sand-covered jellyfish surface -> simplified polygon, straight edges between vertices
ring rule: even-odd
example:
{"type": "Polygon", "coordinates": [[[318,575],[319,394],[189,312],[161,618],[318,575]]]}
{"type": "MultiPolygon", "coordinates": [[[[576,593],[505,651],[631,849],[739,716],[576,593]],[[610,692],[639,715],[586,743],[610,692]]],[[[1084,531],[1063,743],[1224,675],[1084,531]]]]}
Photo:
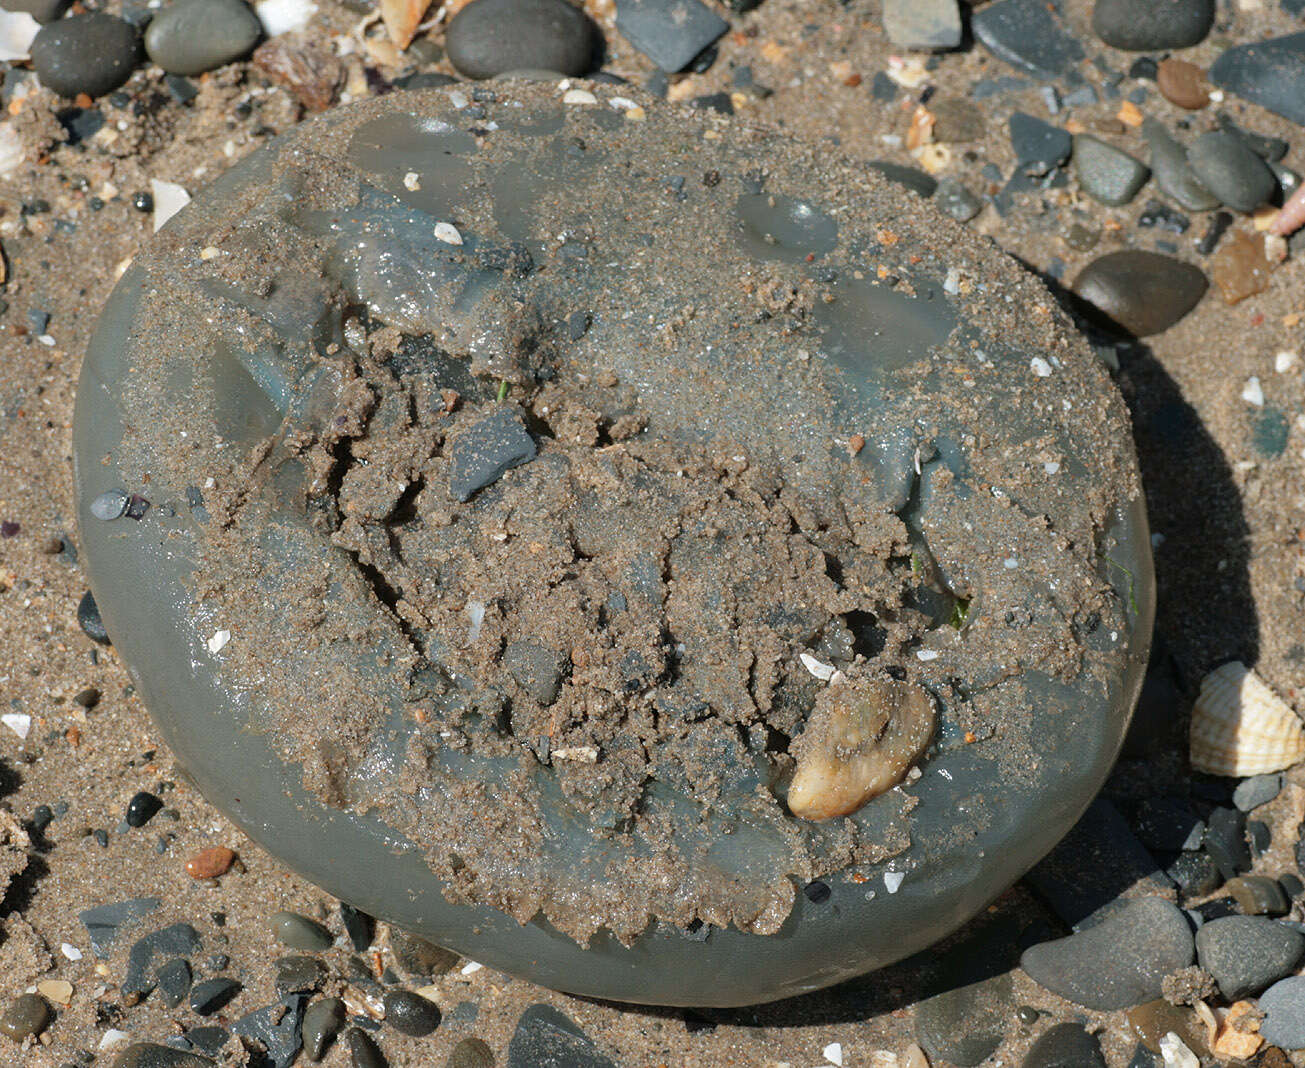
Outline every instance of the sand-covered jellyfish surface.
{"type": "Polygon", "coordinates": [[[344,900],[497,968],[565,991],[643,1003],[730,1005],[793,996],[894,961],[954,931],[1040,858],[1082,813],[1115,758],[1146,660],[1153,600],[1147,532],[1126,413],[1107,375],[1040,284],[999,253],[868,168],[724,117],[628,99],[628,90],[515,83],[393,95],[319,116],[247,157],[195,198],[135,260],[108,301],[83,368],[76,418],[76,472],[85,563],[105,621],[167,743],[207,797],[281,860],[344,900]],[[130,507],[92,507],[104,493],[130,507]]]}

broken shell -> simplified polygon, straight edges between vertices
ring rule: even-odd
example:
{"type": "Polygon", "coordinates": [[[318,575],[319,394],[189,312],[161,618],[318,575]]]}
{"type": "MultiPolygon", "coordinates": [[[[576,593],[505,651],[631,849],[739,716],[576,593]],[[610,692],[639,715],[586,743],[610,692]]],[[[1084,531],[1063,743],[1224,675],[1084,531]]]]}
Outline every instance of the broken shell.
{"type": "Polygon", "coordinates": [[[1193,710],[1190,734],[1190,761],[1194,770],[1222,776],[1243,777],[1283,770],[1305,759],[1305,727],[1296,713],[1255,674],[1237,660],[1218,667],[1204,678],[1193,710]]]}
{"type": "Polygon", "coordinates": [[[932,697],[920,687],[887,678],[836,681],[821,693],[805,729],[792,747],[798,763],[786,799],[790,811],[801,819],[822,820],[850,814],[901,781],[928,744],[934,730],[936,714],[932,697]]]}
{"type": "Polygon", "coordinates": [[[382,20],[391,39],[397,48],[404,51],[409,46],[424,15],[431,4],[431,0],[381,0],[379,8],[382,20]]]}

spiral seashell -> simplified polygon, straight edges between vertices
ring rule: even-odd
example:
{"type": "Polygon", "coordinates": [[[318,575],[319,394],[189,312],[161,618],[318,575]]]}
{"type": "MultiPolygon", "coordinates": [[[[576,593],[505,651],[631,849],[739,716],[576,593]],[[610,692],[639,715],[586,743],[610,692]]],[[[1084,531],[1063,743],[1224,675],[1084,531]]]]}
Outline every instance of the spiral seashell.
{"type": "Polygon", "coordinates": [[[1283,701],[1252,671],[1239,661],[1231,661],[1212,671],[1202,680],[1200,693],[1194,705],[1190,730],[1190,760],[1193,770],[1228,777],[1243,777],[1283,770],[1305,759],[1305,726],[1290,706],[1283,701]]]}

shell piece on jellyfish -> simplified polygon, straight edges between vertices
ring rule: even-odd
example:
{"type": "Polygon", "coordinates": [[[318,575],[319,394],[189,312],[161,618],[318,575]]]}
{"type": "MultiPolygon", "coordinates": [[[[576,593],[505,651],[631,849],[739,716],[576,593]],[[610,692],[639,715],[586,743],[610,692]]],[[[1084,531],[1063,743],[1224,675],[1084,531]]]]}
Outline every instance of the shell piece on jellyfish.
{"type": "Polygon", "coordinates": [[[934,732],[936,712],[932,697],[920,687],[888,678],[837,679],[820,694],[805,728],[790,748],[797,762],[786,800],[791,814],[803,819],[822,820],[850,814],[901,781],[926,748],[934,732]]]}
{"type": "Polygon", "coordinates": [[[1212,671],[1202,680],[1200,693],[1194,705],[1190,731],[1190,760],[1193,770],[1226,777],[1243,777],[1283,770],[1305,760],[1305,726],[1290,706],[1283,701],[1252,671],[1239,661],[1231,661],[1212,671]]]}

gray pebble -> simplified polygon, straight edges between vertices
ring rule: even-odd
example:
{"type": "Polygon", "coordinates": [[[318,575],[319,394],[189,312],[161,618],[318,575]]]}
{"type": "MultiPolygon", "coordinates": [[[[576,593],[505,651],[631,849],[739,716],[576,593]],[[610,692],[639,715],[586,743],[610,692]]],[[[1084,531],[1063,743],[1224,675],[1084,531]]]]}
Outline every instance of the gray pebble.
{"type": "Polygon", "coordinates": [[[1281,791],[1284,776],[1280,772],[1260,775],[1242,780],[1233,791],[1232,798],[1233,804],[1241,811],[1248,812],[1275,799],[1281,791]]]}
{"type": "Polygon", "coordinates": [[[974,36],[998,58],[1024,72],[1039,77],[1055,78],[1065,74],[1085,57],[1079,41],[1069,34],[1044,0],[998,0],[975,11],[971,23],[974,36]]]}
{"type": "Polygon", "coordinates": [[[963,29],[957,0],[883,0],[883,21],[885,32],[893,44],[903,48],[929,50],[958,48],[962,41],[963,29]]]}
{"type": "Polygon", "coordinates": [[[1203,851],[1184,851],[1166,868],[1166,874],[1175,882],[1184,900],[1203,896],[1216,890],[1222,883],[1223,879],[1213,859],[1203,851]]]}
{"type": "Polygon", "coordinates": [[[1105,1011],[1127,1008],[1161,996],[1161,980],[1171,972],[1191,964],[1194,956],[1193,937],[1186,917],[1178,907],[1165,899],[1153,897],[1137,900],[1088,929],[1060,940],[1035,945],[1024,952],[1020,965],[1038,983],[1057,994],[1085,1007],[1105,1011]]]}
{"type": "Polygon", "coordinates": [[[186,959],[178,958],[168,962],[158,969],[156,976],[160,999],[166,1008],[176,1008],[186,997],[190,991],[192,983],[192,970],[186,959]]]}
{"type": "Polygon", "coordinates": [[[9,1004],[0,1018],[0,1033],[17,1043],[41,1033],[48,1027],[53,1018],[53,1012],[47,1001],[38,994],[25,993],[17,996],[9,1004]]]}
{"type": "Polygon", "coordinates": [[[332,997],[322,999],[309,1006],[305,1013],[302,1025],[303,1045],[306,1058],[313,1063],[319,1062],[339,1032],[346,1016],[346,1006],[340,998],[332,997]]]}
{"type": "Polygon", "coordinates": [[[509,644],[504,651],[502,661],[507,670],[522,689],[541,705],[550,705],[557,699],[566,656],[540,642],[530,639],[523,639],[509,644]]]}
{"type": "Polygon", "coordinates": [[[1072,291],[1090,305],[1099,317],[1138,337],[1145,337],[1165,331],[1189,313],[1205,293],[1208,282],[1203,272],[1195,266],[1161,254],[1142,250],[1121,250],[1103,255],[1086,266],[1076,278],[1072,291]]]}
{"type": "Polygon", "coordinates": [[[479,490],[498,480],[510,469],[534,459],[537,451],[535,443],[515,410],[502,406],[462,431],[450,446],[449,492],[458,500],[465,502],[479,490]]]}
{"type": "Polygon", "coordinates": [[[1260,1027],[1260,1034],[1268,1044],[1291,1050],[1305,1048],[1305,977],[1297,976],[1283,979],[1268,988],[1258,999],[1258,1008],[1267,1015],[1260,1027]]]}
{"type": "Polygon", "coordinates": [[[107,958],[109,949],[120,933],[120,929],[137,921],[159,906],[161,899],[154,897],[141,897],[93,907],[78,913],[78,918],[88,932],[95,955],[103,959],[107,958]]]}
{"type": "Polygon", "coordinates": [[[494,1068],[494,1057],[492,1051],[484,1041],[475,1037],[461,1039],[454,1047],[446,1063],[446,1068],[494,1068]]]}
{"type": "Polygon", "coordinates": [[[63,96],[72,98],[83,92],[93,97],[101,96],[120,87],[128,80],[140,61],[140,40],[136,28],[124,20],[101,11],[59,19],[43,27],[33,40],[30,50],[32,64],[42,84],[63,96]]]}
{"type": "Polygon", "coordinates": [[[1148,168],[1134,157],[1091,135],[1079,135],[1074,138],[1073,164],[1080,186],[1093,199],[1110,206],[1120,206],[1130,202],[1145,183],[1150,173],[1148,168]]]}
{"type": "Polygon", "coordinates": [[[455,15],[448,25],[445,42],[448,58],[459,73],[469,78],[486,79],[510,71],[524,69],[542,69],[568,75],[581,75],[591,70],[601,48],[601,35],[596,25],[580,8],[562,0],[474,0],[455,15]]]}
{"type": "Polygon", "coordinates": [[[388,1068],[388,1062],[373,1038],[357,1027],[351,1027],[346,1036],[350,1054],[352,1068],[388,1068]]]}
{"type": "Polygon", "coordinates": [[[994,1052],[1004,1038],[1013,998],[1013,988],[1010,973],[1003,973],[988,979],[954,987],[920,1001],[916,1006],[915,1031],[917,1039],[933,1061],[942,1060],[966,1068],[980,1064],[994,1052]]]}
{"type": "Polygon", "coordinates": [[[1074,140],[1068,132],[1031,115],[1016,111],[1009,118],[1009,130],[1011,143],[1019,169],[1025,173],[1036,176],[1044,175],[1067,161],[1074,147],[1074,140]]]}
{"type": "Polygon", "coordinates": [[[1275,880],[1265,876],[1243,875],[1228,881],[1225,887],[1225,892],[1233,897],[1239,909],[1246,915],[1265,915],[1278,916],[1286,914],[1290,908],[1290,902],[1281,885],[1275,880]]]}
{"type": "Polygon", "coordinates": [[[306,999],[301,995],[289,995],[276,1003],[248,1014],[234,1024],[231,1030],[238,1035],[258,1041],[263,1045],[267,1062],[273,1068],[290,1068],[302,1046],[302,1024],[306,999]]]}
{"type": "Polygon", "coordinates": [[[1188,150],[1188,160],[1198,180],[1227,206],[1236,210],[1249,213],[1268,201],[1276,189],[1276,179],[1267,164],[1240,137],[1221,130],[1206,133],[1197,138],[1188,150]]]}
{"type": "Polygon", "coordinates": [[[1278,38],[1246,44],[1224,50],[1209,71],[1210,82],[1305,127],[1305,31],[1278,38]]]}
{"type": "Polygon", "coordinates": [[[133,1043],[121,1051],[112,1062],[112,1068],[212,1068],[213,1061],[193,1053],[151,1043],[133,1043]]]}
{"type": "Polygon", "coordinates": [[[1210,211],[1220,206],[1220,200],[1204,186],[1191,168],[1186,149],[1155,119],[1147,116],[1142,125],[1142,133],[1151,150],[1151,169],[1161,190],[1189,211],[1210,211]]]}
{"type": "Polygon", "coordinates": [[[1031,1046],[1022,1063],[1022,1068],[1106,1068],[1106,1062],[1097,1039],[1075,1023],[1060,1023],[1048,1029],[1031,1046]]]}
{"type": "Polygon", "coordinates": [[[1125,51],[1157,51],[1187,48],[1200,43],[1209,33],[1215,17],[1215,0],[1183,0],[1177,4],[1172,0],[1096,0],[1092,21],[1093,30],[1106,44],[1125,51]]]}
{"type": "Polygon", "coordinates": [[[943,212],[962,223],[969,221],[979,214],[983,206],[982,200],[957,179],[949,176],[940,179],[932,199],[943,212]]]}
{"type": "Polygon", "coordinates": [[[234,980],[223,976],[202,981],[194,985],[190,994],[190,1005],[193,1011],[202,1016],[211,1015],[226,1006],[242,989],[240,984],[234,980]]]}
{"type": "Polygon", "coordinates": [[[243,57],[250,52],[262,34],[261,24],[251,8],[242,0],[176,0],[152,19],[145,36],[145,47],[151,59],[168,73],[183,75],[196,75],[212,70],[243,57]]]}
{"type": "Polygon", "coordinates": [[[283,945],[306,952],[323,952],[333,944],[334,937],[327,927],[309,918],[293,912],[281,911],[270,917],[269,923],[273,934],[283,945]]]}
{"type": "Polygon", "coordinates": [[[630,45],[653,61],[662,71],[673,73],[684,69],[695,58],[729,29],[729,25],[700,0],[617,0],[616,27],[630,45]]]}
{"type": "Polygon", "coordinates": [[[1213,976],[1224,998],[1230,1002],[1255,995],[1292,972],[1305,954],[1305,934],[1267,918],[1255,916],[1230,916],[1209,921],[1196,932],[1195,941],[1199,964],[1213,976]]]}
{"type": "Polygon", "coordinates": [[[127,965],[120,990],[128,1005],[146,996],[156,987],[156,981],[152,968],[154,961],[160,957],[168,958],[189,956],[198,950],[201,944],[198,932],[190,924],[178,923],[148,934],[133,944],[129,952],[127,965]]]}
{"type": "Polygon", "coordinates": [[[22,12],[32,15],[36,21],[43,24],[54,21],[63,15],[71,5],[72,0],[3,0],[0,7],[13,12],[22,12]]]}
{"type": "Polygon", "coordinates": [[[1204,848],[1215,862],[1224,878],[1229,879],[1251,868],[1252,860],[1246,837],[1246,815],[1232,807],[1218,807],[1208,814],[1204,848]]]}
{"type": "Polygon", "coordinates": [[[537,1003],[524,1011],[510,1042],[507,1057],[507,1068],[539,1068],[543,1065],[556,1065],[568,1068],[614,1068],[613,1062],[598,1051],[591,1040],[570,1018],[551,1006],[537,1003]]]}
{"type": "Polygon", "coordinates": [[[283,994],[312,992],[319,987],[325,976],[325,968],[315,957],[295,955],[276,960],[276,975],[275,984],[278,993],[283,994]]]}
{"type": "Polygon", "coordinates": [[[416,993],[400,989],[390,989],[384,994],[385,1020],[386,1024],[402,1034],[414,1037],[422,1037],[431,1033],[438,1027],[442,1016],[437,1005],[416,993]]]}

